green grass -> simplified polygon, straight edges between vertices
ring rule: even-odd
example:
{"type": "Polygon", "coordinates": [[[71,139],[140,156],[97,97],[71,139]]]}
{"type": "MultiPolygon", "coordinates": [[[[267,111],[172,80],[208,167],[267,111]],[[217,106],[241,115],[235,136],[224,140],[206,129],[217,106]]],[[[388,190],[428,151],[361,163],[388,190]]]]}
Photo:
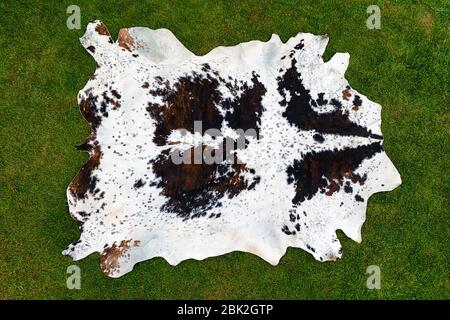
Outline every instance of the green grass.
{"type": "Polygon", "coordinates": [[[300,299],[426,299],[449,298],[449,161],[449,26],[450,7],[447,1],[357,1],[288,1],[225,1],[156,1],[145,4],[141,1],[103,2],[65,1],[6,1],[0,3],[0,299],[136,298],[171,299],[223,298],[300,299]],[[195,54],[204,54],[218,45],[231,45],[254,39],[267,40],[276,32],[285,41],[300,31],[331,35],[325,57],[326,61],[336,52],[350,52],[351,58],[346,77],[354,88],[383,106],[382,114],[385,149],[402,176],[403,185],[392,192],[374,195],[370,198],[362,244],[354,243],[339,232],[344,249],[343,260],[331,263],[319,263],[302,250],[291,248],[275,268],[252,254],[233,253],[200,261],[188,260],[173,268],[160,258],[137,264],[134,271],[118,279],[107,278],[100,270],[98,253],[75,263],[59,254],[64,247],[79,236],[78,228],[69,215],[65,194],[66,187],[87,158],[87,154],[76,151],[73,146],[82,142],[89,133],[89,127],[78,111],[76,96],[95,69],[95,63],[80,44],[78,38],[83,34],[86,24],[93,19],[101,19],[115,38],[121,27],[144,26],[152,28],[168,27],[195,54]],[[366,7],[371,4],[379,4],[383,21],[381,30],[366,29],[366,7]],[[66,285],[66,268],[73,263],[81,267],[82,274],[81,290],[67,290],[66,285]],[[72,3],[81,7],[82,30],[66,29],[66,9],[72,3]],[[382,274],[381,290],[366,289],[366,267],[379,264],[382,274]]]}

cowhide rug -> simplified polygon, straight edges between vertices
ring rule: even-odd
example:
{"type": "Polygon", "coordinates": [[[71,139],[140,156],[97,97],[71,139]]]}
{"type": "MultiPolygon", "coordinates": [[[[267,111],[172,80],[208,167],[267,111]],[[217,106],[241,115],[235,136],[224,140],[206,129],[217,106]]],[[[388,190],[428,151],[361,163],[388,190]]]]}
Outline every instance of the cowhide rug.
{"type": "Polygon", "coordinates": [[[275,34],[268,42],[252,41],[229,47],[217,47],[204,56],[195,56],[167,29],[130,28],[121,30],[115,43],[103,22],[96,21],[89,24],[81,42],[97,63],[97,69],[78,96],[80,111],[91,127],[91,135],[78,149],[89,152],[90,157],[69,185],[67,192],[70,214],[80,225],[81,237],[62,252],[77,261],[94,252],[101,252],[101,269],[110,277],[118,277],[132,270],[137,262],[161,256],[173,265],[190,258],[199,260],[237,250],[254,253],[275,266],[289,247],[303,248],[321,262],[341,258],[342,249],[335,231],[340,229],[353,240],[360,242],[368,198],[375,192],[392,190],[402,183],[399,174],[383,150],[383,137],[380,130],[381,107],[351,87],[343,77],[349,62],[349,53],[336,53],[327,63],[321,59],[329,38],[301,32],[284,43],[275,34]]]}

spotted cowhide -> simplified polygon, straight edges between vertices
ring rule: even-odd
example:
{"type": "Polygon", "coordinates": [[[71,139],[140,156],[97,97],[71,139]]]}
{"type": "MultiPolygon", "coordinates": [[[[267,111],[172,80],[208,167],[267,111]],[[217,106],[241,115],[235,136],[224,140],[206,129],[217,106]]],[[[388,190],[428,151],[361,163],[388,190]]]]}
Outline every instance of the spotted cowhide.
{"type": "Polygon", "coordinates": [[[196,56],[184,47],[168,29],[123,28],[114,42],[105,25],[98,20],[89,24],[81,42],[97,63],[97,69],[78,96],[80,111],[91,127],[91,135],[77,148],[89,152],[90,157],[69,185],[67,192],[70,214],[80,225],[81,237],[62,252],[77,261],[94,252],[101,252],[101,268],[109,276],[118,277],[132,270],[136,263],[154,257],[162,257],[173,265],[190,258],[199,260],[233,251],[251,252],[276,266],[288,247],[303,248],[321,262],[341,258],[342,249],[335,231],[340,229],[353,240],[360,242],[368,197],[375,192],[392,190],[402,183],[399,174],[383,150],[383,137],[380,130],[381,106],[369,100],[350,86],[344,77],[350,54],[337,52],[327,63],[321,59],[329,38],[301,32],[284,43],[275,34],[268,42],[252,41],[229,47],[217,47],[204,56],[196,56]],[[245,147],[228,150],[218,163],[175,164],[170,157],[171,152],[192,156],[193,150],[218,149],[217,139],[233,146],[240,130],[254,129],[258,135],[245,138],[245,147]],[[213,139],[205,132],[213,127],[221,131],[222,137],[213,139]],[[181,128],[190,133],[184,141],[179,141],[181,128]],[[194,121],[201,121],[202,131],[194,133],[194,121]]]}

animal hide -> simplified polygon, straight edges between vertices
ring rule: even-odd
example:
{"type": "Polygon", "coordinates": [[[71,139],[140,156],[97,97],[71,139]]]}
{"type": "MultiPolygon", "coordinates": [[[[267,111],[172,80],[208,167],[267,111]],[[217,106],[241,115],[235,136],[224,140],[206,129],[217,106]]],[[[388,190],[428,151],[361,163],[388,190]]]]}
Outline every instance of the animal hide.
{"type": "Polygon", "coordinates": [[[399,174],[383,150],[383,139],[380,129],[382,107],[350,87],[344,76],[349,60],[349,53],[336,53],[327,63],[321,59],[329,38],[301,32],[284,43],[275,34],[268,42],[252,41],[229,47],[217,47],[204,56],[197,56],[185,48],[168,29],[139,28],[120,29],[117,42],[113,41],[105,25],[98,20],[89,24],[81,42],[97,63],[97,69],[78,96],[80,111],[91,127],[91,135],[78,149],[89,152],[90,158],[66,189],[70,214],[80,225],[81,237],[62,252],[77,261],[94,252],[101,252],[101,269],[110,277],[118,277],[132,270],[137,262],[161,256],[173,266],[186,259],[200,260],[234,251],[251,252],[276,266],[288,247],[302,248],[322,262],[341,258],[342,249],[335,232],[338,228],[355,241],[360,242],[368,197],[373,193],[392,190],[402,183],[399,174]],[[241,134],[250,130],[254,135],[241,134]]]}

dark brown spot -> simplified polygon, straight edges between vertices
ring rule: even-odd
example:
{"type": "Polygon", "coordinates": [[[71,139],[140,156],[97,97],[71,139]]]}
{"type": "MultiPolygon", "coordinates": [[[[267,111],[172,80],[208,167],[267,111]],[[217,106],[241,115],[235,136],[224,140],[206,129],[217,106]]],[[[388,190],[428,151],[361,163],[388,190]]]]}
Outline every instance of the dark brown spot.
{"type": "Polygon", "coordinates": [[[118,90],[113,89],[111,92],[114,97],[118,99],[121,99],[121,95],[116,91],[118,90]]]}
{"type": "Polygon", "coordinates": [[[354,183],[358,182],[362,185],[367,177],[356,175],[353,171],[357,169],[364,159],[367,159],[382,151],[381,143],[373,143],[373,144],[362,146],[355,148],[348,148],[338,151],[327,151],[307,153],[302,160],[294,160],[293,165],[288,167],[287,171],[289,183],[295,183],[296,189],[296,194],[293,200],[294,204],[310,199],[321,189],[327,195],[331,195],[339,190],[346,178],[354,183]]]}
{"type": "Polygon", "coordinates": [[[349,99],[352,95],[349,88],[346,88],[346,89],[342,91],[342,98],[347,101],[349,100],[349,99]]]}
{"type": "Polygon", "coordinates": [[[87,192],[94,193],[96,188],[97,178],[92,175],[93,170],[98,167],[100,163],[101,153],[100,146],[93,147],[93,151],[89,159],[85,165],[84,165],[71,182],[69,187],[72,194],[75,198],[80,199],[85,198],[87,192]]]}
{"type": "Polygon", "coordinates": [[[314,140],[320,143],[323,143],[325,140],[326,139],[322,136],[324,135],[318,134],[314,134],[313,137],[314,140]]]}
{"type": "Polygon", "coordinates": [[[353,105],[352,110],[357,111],[358,111],[360,106],[362,105],[362,101],[359,95],[355,95],[353,102],[353,105]]]}
{"type": "MultiPolygon", "coordinates": [[[[312,104],[317,103],[310,97],[310,91],[305,88],[302,82],[301,76],[296,67],[296,60],[292,58],[291,66],[282,76],[278,78],[278,90],[283,99],[280,104],[287,107],[282,115],[287,118],[290,123],[303,130],[315,130],[319,133],[324,133],[342,135],[346,136],[351,135],[367,137],[373,135],[368,129],[349,120],[349,114],[339,109],[340,104],[335,100],[332,105],[338,106],[336,110],[326,113],[318,113],[312,108],[312,104]],[[290,100],[287,102],[287,92],[290,92],[290,100]]],[[[319,94],[318,102],[324,104],[328,102],[323,99],[323,95],[319,94]]]]}
{"type": "MultiPolygon", "coordinates": [[[[245,189],[252,190],[258,182],[260,178],[247,168],[245,164],[238,164],[236,156],[234,154],[234,163],[207,164],[203,163],[199,164],[194,164],[194,148],[186,151],[191,157],[191,164],[183,164],[175,165],[171,158],[168,151],[163,152],[153,163],[153,169],[155,173],[160,179],[158,187],[162,188],[162,194],[169,199],[162,209],[163,211],[174,212],[179,216],[185,218],[193,218],[206,215],[207,211],[212,208],[217,206],[221,206],[220,199],[225,196],[232,198],[245,189]],[[244,171],[254,176],[249,182],[243,178],[244,171]]],[[[205,150],[206,146],[196,147],[205,150]]]]}
{"type": "Polygon", "coordinates": [[[299,50],[301,50],[304,46],[304,40],[302,39],[294,48],[294,49],[299,50]]]}
{"type": "Polygon", "coordinates": [[[98,114],[97,104],[98,98],[99,97],[95,96],[90,92],[86,92],[87,96],[81,100],[79,105],[81,114],[82,114],[87,121],[91,126],[94,131],[95,131],[98,126],[99,126],[101,122],[101,118],[98,114]]]}
{"type": "Polygon", "coordinates": [[[328,102],[328,100],[324,99],[324,93],[319,93],[318,95],[318,99],[316,101],[319,106],[323,106],[327,104],[328,102]]]}
{"type": "MultiPolygon", "coordinates": [[[[149,104],[147,109],[151,115],[157,122],[156,127],[154,141],[157,145],[164,145],[169,134],[174,130],[184,129],[194,133],[194,121],[202,121],[202,134],[208,129],[212,128],[221,129],[223,118],[216,106],[221,100],[221,94],[218,89],[219,83],[217,79],[210,77],[203,77],[195,73],[192,77],[188,76],[180,78],[174,85],[172,89],[168,89],[164,86],[150,92],[156,96],[161,96],[165,104],[162,106],[158,104],[149,104]]],[[[161,84],[163,79],[160,79],[161,84]]]]}
{"type": "Polygon", "coordinates": [[[353,189],[351,186],[346,185],[344,188],[344,191],[347,193],[352,193],[353,189]]]}
{"type": "Polygon", "coordinates": [[[226,114],[225,119],[230,127],[234,129],[241,129],[245,131],[249,129],[254,129],[258,135],[259,133],[260,118],[263,111],[262,100],[263,96],[266,92],[266,89],[262,83],[260,83],[256,74],[254,74],[252,80],[253,86],[248,86],[247,83],[242,84],[240,89],[244,91],[241,95],[232,100],[228,99],[223,102],[222,105],[228,111],[226,114]]]}
{"type": "Polygon", "coordinates": [[[145,184],[142,179],[138,179],[137,182],[136,180],[133,186],[136,189],[138,189],[144,186],[145,184]]]}

